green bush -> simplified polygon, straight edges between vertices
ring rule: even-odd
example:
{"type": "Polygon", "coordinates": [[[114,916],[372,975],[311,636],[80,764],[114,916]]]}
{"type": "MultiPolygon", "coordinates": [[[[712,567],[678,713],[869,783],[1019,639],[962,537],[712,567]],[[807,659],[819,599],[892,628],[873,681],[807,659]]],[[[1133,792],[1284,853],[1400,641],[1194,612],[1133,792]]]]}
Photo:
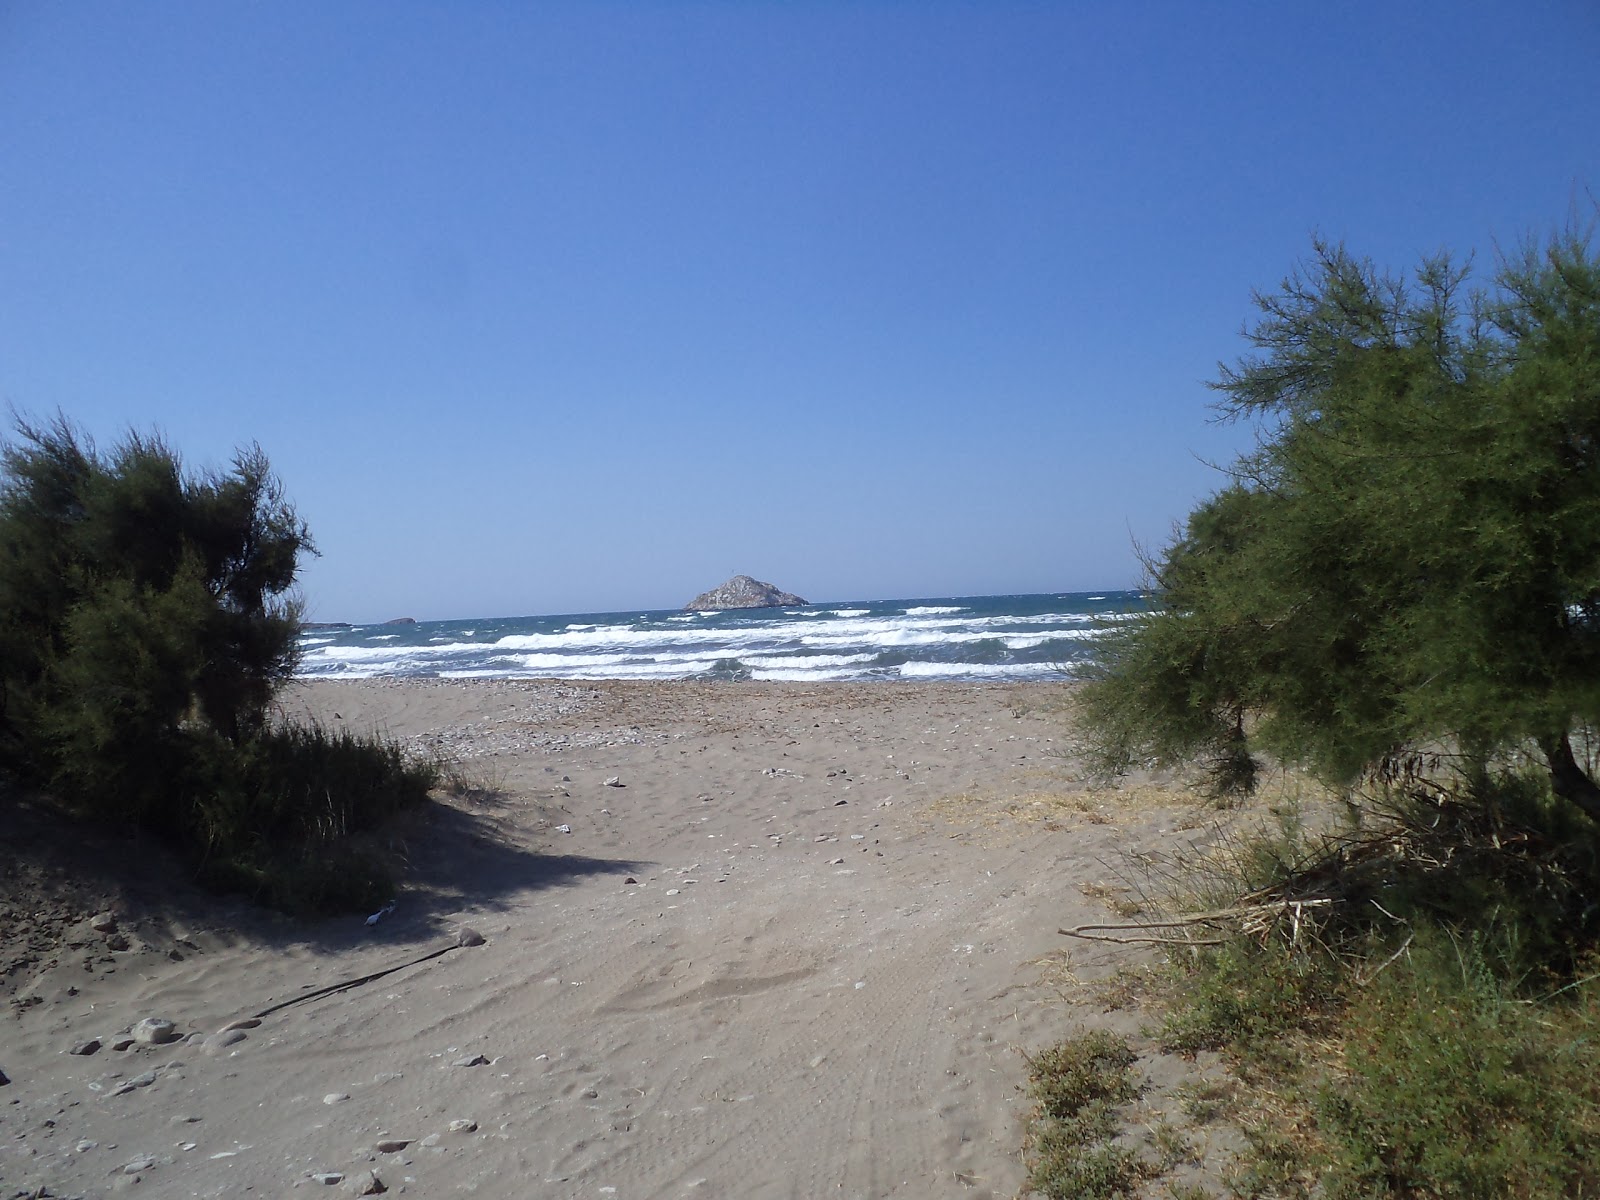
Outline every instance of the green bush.
{"type": "Polygon", "coordinates": [[[201,878],[287,908],[309,909],[366,905],[390,887],[376,858],[354,851],[346,840],[425,796],[438,774],[383,741],[273,725],[272,698],[296,667],[300,611],[292,591],[301,554],[314,552],[311,539],[257,447],[239,452],[227,473],[192,474],[159,438],[130,435],[105,457],[61,419],[46,427],[18,424],[18,439],[0,452],[0,769],[101,821],[151,830],[190,854],[201,878]]]}
{"type": "Polygon", "coordinates": [[[1432,930],[1416,939],[1409,951],[1356,996],[1345,1015],[1344,1071],[1325,1086],[1316,1109],[1333,1154],[1326,1182],[1328,1197],[1447,1196],[1471,1200],[1505,1197],[1570,1197],[1600,1192],[1600,995],[1591,984],[1542,1005],[1519,995],[1476,939],[1452,939],[1432,930]]]}

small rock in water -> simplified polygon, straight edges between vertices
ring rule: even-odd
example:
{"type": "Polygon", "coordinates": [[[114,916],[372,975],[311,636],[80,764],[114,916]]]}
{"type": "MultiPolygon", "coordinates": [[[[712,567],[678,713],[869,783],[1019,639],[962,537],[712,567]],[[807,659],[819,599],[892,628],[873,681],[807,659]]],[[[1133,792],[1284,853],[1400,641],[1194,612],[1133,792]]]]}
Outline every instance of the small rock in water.
{"type": "Polygon", "coordinates": [[[178,1033],[173,1022],[164,1018],[151,1017],[140,1020],[130,1030],[133,1041],[141,1044],[156,1045],[168,1043],[177,1039],[178,1033]]]}
{"type": "Polygon", "coordinates": [[[451,1121],[447,1127],[448,1131],[453,1133],[470,1132],[474,1132],[478,1129],[478,1125],[476,1121],[469,1119],[457,1119],[451,1121]]]}
{"type": "Polygon", "coordinates": [[[90,920],[90,927],[97,932],[106,933],[114,933],[118,927],[117,919],[114,913],[107,911],[94,915],[90,920]]]}
{"type": "Polygon", "coordinates": [[[322,1102],[326,1105],[334,1105],[348,1101],[352,1097],[347,1093],[334,1092],[325,1094],[322,1102]]]}
{"type": "Polygon", "coordinates": [[[85,1056],[95,1054],[100,1049],[102,1044],[99,1038],[91,1038],[75,1044],[69,1049],[68,1054],[85,1056]]]}
{"type": "Polygon", "coordinates": [[[456,946],[461,947],[475,947],[485,944],[485,937],[475,929],[469,926],[461,926],[456,933],[456,946]]]}
{"type": "Polygon", "coordinates": [[[453,1061],[452,1065],[456,1067],[473,1067],[483,1065],[488,1065],[490,1060],[481,1054],[473,1054],[475,1055],[463,1056],[453,1061]]]}

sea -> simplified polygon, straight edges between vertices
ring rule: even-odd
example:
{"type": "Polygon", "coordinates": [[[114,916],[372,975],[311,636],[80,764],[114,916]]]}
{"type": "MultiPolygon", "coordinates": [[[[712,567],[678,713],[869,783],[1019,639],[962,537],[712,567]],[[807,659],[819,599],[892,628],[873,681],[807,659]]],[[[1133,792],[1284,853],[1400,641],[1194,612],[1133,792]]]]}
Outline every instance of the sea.
{"type": "Polygon", "coordinates": [[[1095,641],[1116,622],[1144,608],[1139,592],[1103,592],[854,601],[774,608],[712,611],[657,610],[312,628],[302,633],[299,675],[306,678],[691,679],[806,681],[1026,681],[1071,678],[1093,660],[1095,641]]]}

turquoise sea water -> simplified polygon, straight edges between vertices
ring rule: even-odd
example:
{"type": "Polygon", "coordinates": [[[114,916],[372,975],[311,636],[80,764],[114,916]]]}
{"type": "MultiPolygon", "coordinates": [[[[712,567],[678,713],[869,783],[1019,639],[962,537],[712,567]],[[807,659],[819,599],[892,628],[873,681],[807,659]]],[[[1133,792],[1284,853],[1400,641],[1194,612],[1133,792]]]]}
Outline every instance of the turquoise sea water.
{"type": "Polygon", "coordinates": [[[769,609],[710,612],[656,611],[420,622],[412,625],[371,625],[307,631],[302,638],[301,676],[317,678],[400,677],[646,679],[699,678],[818,681],[847,680],[1024,680],[1068,677],[1090,660],[1104,622],[1142,607],[1139,592],[1096,592],[1033,595],[854,601],[769,609]]]}

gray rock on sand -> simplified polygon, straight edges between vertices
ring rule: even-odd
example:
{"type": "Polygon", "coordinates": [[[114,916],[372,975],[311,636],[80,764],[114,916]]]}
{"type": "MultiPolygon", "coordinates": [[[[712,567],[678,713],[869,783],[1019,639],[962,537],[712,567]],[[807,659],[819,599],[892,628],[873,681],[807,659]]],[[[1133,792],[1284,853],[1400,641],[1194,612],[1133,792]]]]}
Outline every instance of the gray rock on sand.
{"type": "Polygon", "coordinates": [[[229,1048],[245,1040],[247,1035],[242,1029],[232,1028],[227,1028],[205,1039],[202,1045],[202,1051],[208,1055],[215,1056],[223,1053],[229,1048]]]}
{"type": "Polygon", "coordinates": [[[490,1060],[482,1054],[472,1054],[474,1055],[463,1056],[453,1061],[452,1066],[457,1067],[473,1067],[490,1064],[490,1060]]]}
{"type": "Polygon", "coordinates": [[[474,1132],[478,1130],[478,1125],[476,1121],[469,1119],[457,1119],[451,1121],[447,1127],[448,1131],[453,1133],[470,1132],[474,1132]]]}
{"type": "Polygon", "coordinates": [[[98,1037],[80,1041],[69,1048],[68,1053],[72,1055],[86,1056],[95,1054],[101,1049],[102,1043],[98,1037]]]}
{"type": "Polygon", "coordinates": [[[109,934],[117,931],[118,923],[115,914],[109,911],[96,914],[90,918],[90,928],[97,932],[109,934]]]}
{"type": "Polygon", "coordinates": [[[345,1184],[346,1191],[355,1196],[381,1195],[389,1190],[373,1170],[364,1170],[351,1177],[345,1184]]]}
{"type": "Polygon", "coordinates": [[[168,1019],[157,1017],[148,1017],[137,1022],[130,1031],[133,1040],[137,1043],[145,1045],[159,1045],[177,1040],[178,1035],[175,1024],[168,1019]]]}
{"type": "Polygon", "coordinates": [[[314,1182],[329,1186],[333,1186],[342,1183],[345,1177],[341,1172],[331,1171],[311,1173],[310,1178],[314,1182]]]}
{"type": "Polygon", "coordinates": [[[455,943],[457,947],[475,947],[485,944],[485,939],[481,933],[469,926],[462,925],[456,932],[455,943]]]}
{"type": "Polygon", "coordinates": [[[379,1153],[396,1153],[402,1151],[410,1145],[411,1139],[399,1139],[391,1138],[381,1140],[376,1143],[374,1148],[379,1153]]]}
{"type": "Polygon", "coordinates": [[[349,1101],[351,1097],[348,1093],[342,1093],[337,1092],[325,1094],[322,1101],[326,1105],[334,1105],[349,1101]]]}
{"type": "Polygon", "coordinates": [[[684,606],[686,610],[713,610],[807,605],[807,601],[795,595],[779,590],[773,585],[742,574],[733,577],[723,584],[697,596],[684,606]]]}

